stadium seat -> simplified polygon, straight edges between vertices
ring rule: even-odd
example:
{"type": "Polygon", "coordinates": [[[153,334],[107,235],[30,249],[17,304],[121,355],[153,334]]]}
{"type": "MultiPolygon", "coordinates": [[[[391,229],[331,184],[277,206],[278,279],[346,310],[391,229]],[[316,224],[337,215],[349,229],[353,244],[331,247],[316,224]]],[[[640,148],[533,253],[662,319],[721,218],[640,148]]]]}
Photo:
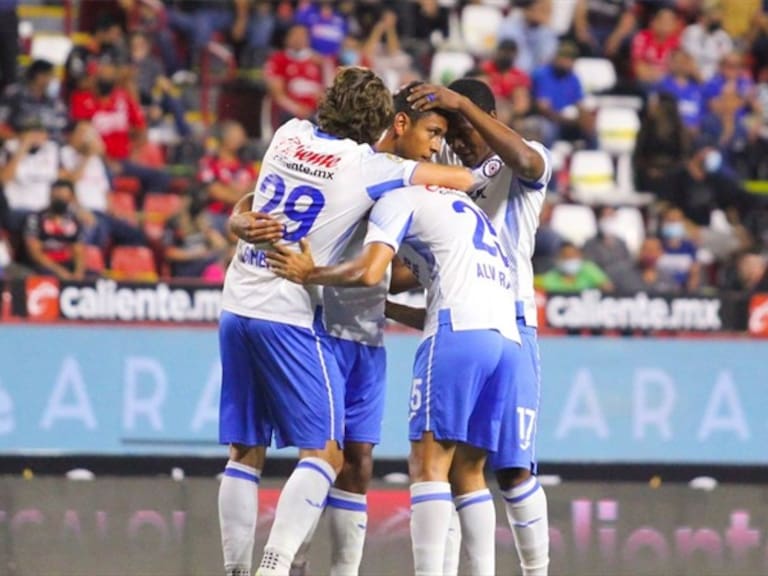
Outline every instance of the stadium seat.
{"type": "Polygon", "coordinates": [[[589,239],[593,237],[597,234],[597,225],[595,215],[592,209],[586,206],[578,204],[557,204],[553,209],[550,224],[553,230],[557,233],[564,239],[580,247],[589,239]]]}
{"type": "Polygon", "coordinates": [[[503,20],[503,14],[498,7],[480,4],[469,4],[462,9],[461,16],[461,28],[465,49],[472,54],[479,55],[489,55],[496,48],[498,30],[503,20]]]}
{"type": "Polygon", "coordinates": [[[110,210],[113,215],[132,223],[136,223],[137,219],[136,205],[135,198],[132,194],[124,192],[114,192],[109,195],[109,202],[110,210]]]}
{"type": "Polygon", "coordinates": [[[141,183],[137,178],[124,176],[118,176],[113,179],[113,186],[116,191],[125,192],[130,194],[137,195],[141,189],[141,183]]]}
{"type": "Polygon", "coordinates": [[[105,269],[104,255],[102,251],[98,246],[86,245],[85,250],[86,270],[90,272],[102,273],[105,269]]]}
{"type": "Polygon", "coordinates": [[[551,17],[548,25],[556,32],[558,36],[564,36],[571,29],[576,6],[578,0],[557,0],[556,4],[553,8],[551,17]]]}
{"type": "Polygon", "coordinates": [[[174,194],[150,194],[145,198],[144,207],[144,230],[150,240],[159,240],[163,236],[165,224],[167,220],[181,209],[183,202],[182,197],[174,194]]]}
{"type": "Polygon", "coordinates": [[[433,56],[430,74],[430,80],[433,84],[446,85],[456,79],[463,77],[475,64],[474,58],[466,52],[450,51],[440,51],[433,56]]]}
{"type": "Polygon", "coordinates": [[[577,58],[574,63],[574,72],[580,81],[583,89],[585,93],[592,94],[602,92],[611,89],[616,85],[617,77],[615,69],[610,60],[601,58],[577,58]]]}
{"type": "Polygon", "coordinates": [[[626,206],[618,208],[613,217],[613,224],[612,229],[613,233],[624,241],[628,249],[633,256],[637,255],[645,238],[645,226],[642,214],[638,208],[626,206]]]}
{"type": "Polygon", "coordinates": [[[55,66],[63,66],[73,46],[72,40],[67,35],[53,34],[35,34],[32,39],[31,50],[30,55],[33,60],[44,60],[48,61],[55,66]]]}
{"type": "Polygon", "coordinates": [[[600,148],[611,154],[619,155],[633,152],[637,135],[640,125],[638,114],[634,110],[626,108],[600,108],[597,113],[596,126],[600,148]]]}
{"type": "Polygon", "coordinates": [[[152,281],[157,281],[158,277],[155,264],[154,254],[148,247],[141,247],[117,246],[112,249],[111,258],[111,276],[117,280],[152,281]]]}
{"type": "Polygon", "coordinates": [[[572,155],[570,166],[570,177],[571,193],[574,198],[581,202],[589,204],[602,202],[608,200],[611,194],[615,192],[614,167],[612,158],[608,153],[602,150],[578,150],[572,155]]]}

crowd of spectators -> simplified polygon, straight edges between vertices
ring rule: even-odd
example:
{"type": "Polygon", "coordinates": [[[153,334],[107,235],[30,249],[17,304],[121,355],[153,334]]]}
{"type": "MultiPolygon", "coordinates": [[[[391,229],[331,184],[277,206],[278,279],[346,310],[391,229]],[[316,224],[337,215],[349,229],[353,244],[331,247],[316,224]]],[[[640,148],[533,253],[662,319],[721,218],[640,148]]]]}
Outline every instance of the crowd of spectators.
{"type": "MultiPolygon", "coordinates": [[[[260,0],[79,0],[80,21],[89,41],[76,43],[62,68],[38,59],[19,69],[7,67],[9,42],[0,43],[0,183],[0,275],[9,276],[46,272],[68,280],[108,274],[114,247],[146,247],[153,251],[158,276],[220,281],[235,244],[225,223],[233,205],[254,186],[265,135],[290,117],[311,118],[338,65],[365,65],[375,70],[393,90],[414,79],[430,79],[432,56],[443,48],[461,49],[460,11],[483,1],[260,0]],[[196,119],[201,76],[218,46],[236,61],[236,75],[250,79],[268,102],[267,132],[252,130],[254,114],[261,118],[262,101],[254,101],[245,115],[207,124],[196,119]],[[86,249],[98,251],[106,265],[92,265],[86,249]]],[[[611,60],[619,78],[612,92],[641,100],[641,122],[631,162],[636,190],[652,194],[653,201],[641,209],[643,235],[635,246],[626,243],[618,206],[593,205],[597,234],[580,243],[562,235],[551,219],[559,204],[576,201],[568,192],[568,157],[559,163],[542,217],[535,258],[538,287],[544,291],[567,292],[594,289],[610,292],[696,293],[702,290],[765,290],[767,285],[768,203],[745,189],[744,181],[768,179],[768,21],[761,0],[516,0],[509,2],[488,1],[503,15],[488,51],[472,54],[474,65],[466,74],[486,80],[497,99],[499,120],[552,147],[567,141],[571,150],[600,148],[595,106],[574,67],[580,57],[611,60]]]]}

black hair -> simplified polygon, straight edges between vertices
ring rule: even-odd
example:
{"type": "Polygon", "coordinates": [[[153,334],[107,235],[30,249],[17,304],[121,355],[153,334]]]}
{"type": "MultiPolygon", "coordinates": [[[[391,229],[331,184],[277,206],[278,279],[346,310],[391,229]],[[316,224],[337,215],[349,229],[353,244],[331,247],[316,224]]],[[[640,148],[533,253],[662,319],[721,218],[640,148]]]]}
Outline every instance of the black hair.
{"type": "Polygon", "coordinates": [[[485,112],[490,113],[496,111],[496,104],[494,95],[488,85],[484,82],[478,79],[465,77],[454,81],[448,86],[448,88],[466,97],[485,112]]]}
{"type": "Polygon", "coordinates": [[[26,71],[26,79],[31,82],[35,80],[40,75],[52,73],[54,69],[54,67],[52,63],[46,60],[41,59],[37,59],[30,64],[26,71]]]}
{"type": "Polygon", "coordinates": [[[75,194],[75,190],[73,182],[70,180],[62,178],[59,178],[52,183],[50,189],[52,190],[56,188],[68,188],[73,195],[75,194]]]}
{"type": "Polygon", "coordinates": [[[426,84],[422,81],[415,80],[410,82],[398,90],[393,96],[394,109],[395,114],[402,113],[406,114],[412,122],[416,122],[430,114],[438,114],[446,118],[450,122],[452,115],[447,111],[437,108],[424,111],[420,111],[413,108],[411,104],[407,99],[413,89],[426,84]]]}

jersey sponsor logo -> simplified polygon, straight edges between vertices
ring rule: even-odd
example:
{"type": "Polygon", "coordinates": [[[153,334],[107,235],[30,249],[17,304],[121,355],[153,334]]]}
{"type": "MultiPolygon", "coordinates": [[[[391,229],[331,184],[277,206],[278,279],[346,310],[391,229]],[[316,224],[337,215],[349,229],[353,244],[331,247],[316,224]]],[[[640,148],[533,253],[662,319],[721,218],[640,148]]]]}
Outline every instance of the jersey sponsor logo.
{"type": "Polygon", "coordinates": [[[768,336],[768,294],[757,294],[751,298],[749,306],[748,328],[750,334],[758,336],[768,336]]]}
{"type": "Polygon", "coordinates": [[[56,278],[46,277],[29,277],[26,281],[26,303],[27,313],[30,318],[34,320],[55,320],[59,318],[59,298],[60,292],[59,283],[56,278]]]}
{"type": "Polygon", "coordinates": [[[341,156],[322,152],[309,148],[296,137],[292,137],[284,140],[277,144],[274,151],[274,158],[283,164],[289,169],[325,179],[333,179],[334,172],[341,160],[341,156]]]}
{"type": "Polygon", "coordinates": [[[723,324],[720,312],[721,300],[712,298],[671,298],[651,297],[643,292],[630,297],[605,297],[598,291],[590,290],[577,295],[569,296],[559,295],[549,296],[546,306],[546,321],[550,327],[562,329],[652,330],[693,331],[711,331],[720,330],[723,324]]]}

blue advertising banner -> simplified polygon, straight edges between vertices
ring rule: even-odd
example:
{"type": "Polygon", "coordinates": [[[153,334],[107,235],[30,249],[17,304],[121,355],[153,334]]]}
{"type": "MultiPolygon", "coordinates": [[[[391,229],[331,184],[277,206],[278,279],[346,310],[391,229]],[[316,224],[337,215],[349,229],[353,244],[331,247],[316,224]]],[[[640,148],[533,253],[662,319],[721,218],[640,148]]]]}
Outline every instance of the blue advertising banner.
{"type": "MultiPolygon", "coordinates": [[[[636,462],[768,464],[768,371],[768,341],[746,340],[580,338],[554,337],[541,340],[542,372],[542,402],[538,425],[538,459],[550,462],[636,462]]],[[[213,329],[7,325],[0,328],[0,454],[158,454],[223,455],[225,450],[217,445],[220,374],[216,333],[213,329]]],[[[387,338],[389,381],[383,440],[378,456],[401,458],[407,456],[407,410],[412,359],[419,341],[418,336],[394,334],[387,338]]]]}

